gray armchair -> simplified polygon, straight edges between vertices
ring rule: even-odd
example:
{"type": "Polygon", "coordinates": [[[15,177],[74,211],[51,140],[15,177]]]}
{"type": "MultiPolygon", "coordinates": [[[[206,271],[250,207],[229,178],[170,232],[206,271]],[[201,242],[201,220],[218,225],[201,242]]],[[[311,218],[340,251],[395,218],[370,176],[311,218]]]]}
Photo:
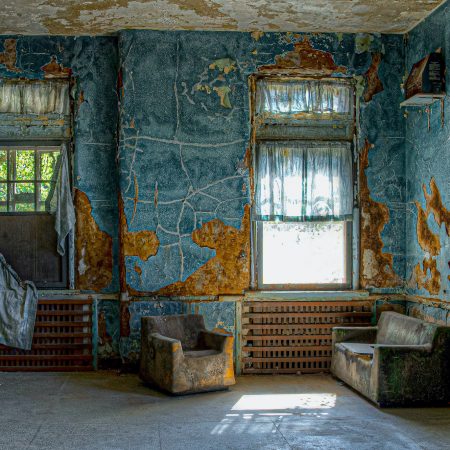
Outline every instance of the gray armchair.
{"type": "Polygon", "coordinates": [[[393,312],[383,312],[377,327],[358,328],[354,327],[333,327],[333,351],[331,371],[337,377],[380,406],[396,406],[426,403],[430,404],[439,403],[447,404],[450,400],[450,327],[444,327],[393,312]]]}
{"type": "Polygon", "coordinates": [[[141,317],[141,348],[140,377],[146,382],[161,389],[174,394],[183,394],[226,389],[235,383],[233,364],[233,337],[226,334],[207,331],[204,325],[203,315],[185,315],[159,316],[141,317]]]}

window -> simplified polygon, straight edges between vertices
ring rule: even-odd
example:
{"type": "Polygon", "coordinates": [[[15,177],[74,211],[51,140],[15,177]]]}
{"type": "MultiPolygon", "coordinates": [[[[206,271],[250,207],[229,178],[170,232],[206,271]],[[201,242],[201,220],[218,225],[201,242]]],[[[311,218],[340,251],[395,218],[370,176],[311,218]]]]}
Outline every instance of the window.
{"type": "Polygon", "coordinates": [[[51,208],[50,204],[56,185],[57,169],[60,153],[60,147],[50,146],[0,146],[0,212],[50,212],[51,208]]]}
{"type": "Polygon", "coordinates": [[[253,212],[256,285],[260,288],[289,289],[296,288],[309,289],[350,288],[351,284],[353,195],[353,168],[352,145],[354,126],[353,86],[349,82],[341,80],[303,80],[295,79],[275,80],[261,78],[256,82],[254,123],[255,131],[255,176],[256,186],[253,212]]]}
{"type": "Polygon", "coordinates": [[[66,245],[68,241],[67,236],[73,228],[74,216],[70,185],[70,162],[67,138],[70,134],[70,117],[69,80],[18,80],[0,79],[0,252],[23,280],[32,280],[38,288],[65,288],[69,286],[69,263],[73,268],[71,246],[66,245]]]}

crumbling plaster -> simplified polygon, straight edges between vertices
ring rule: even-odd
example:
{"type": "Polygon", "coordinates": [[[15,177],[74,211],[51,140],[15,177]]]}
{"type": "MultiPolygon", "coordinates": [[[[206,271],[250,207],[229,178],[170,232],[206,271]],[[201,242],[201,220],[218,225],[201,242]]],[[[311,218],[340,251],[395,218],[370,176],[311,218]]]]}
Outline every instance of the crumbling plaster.
{"type": "MultiPolygon", "coordinates": [[[[406,120],[398,106],[402,98],[401,83],[405,71],[403,38],[399,36],[352,34],[162,32],[156,31],[122,31],[117,42],[114,38],[8,37],[9,43],[0,40],[0,74],[6,77],[43,78],[49,66],[55,73],[70,70],[78,84],[75,95],[76,115],[74,134],[75,148],[75,187],[86,196],[98,232],[106,233],[112,240],[111,282],[84,287],[87,291],[117,292],[119,288],[119,266],[123,266],[122,288],[135,298],[130,302],[101,301],[99,305],[101,339],[99,354],[106,358],[118,353],[132,361],[139,350],[139,319],[142,314],[192,311],[194,296],[206,292],[212,296],[241,293],[249,284],[249,234],[247,210],[251,200],[250,185],[248,75],[286,60],[291,64],[311,66],[313,56],[322,55],[337,68],[336,74],[355,77],[358,83],[360,170],[367,190],[365,199],[376,209],[387,211],[375,229],[361,230],[361,242],[377,242],[374,264],[363,274],[365,287],[382,292],[398,292],[405,277],[405,253],[407,257],[407,278],[425,255],[415,243],[417,200],[427,209],[421,186],[430,184],[429,174],[436,172],[436,185],[440,192],[443,205],[448,205],[448,192],[443,173],[420,148],[431,145],[428,137],[445,146],[448,135],[439,135],[438,112],[433,108],[431,134],[426,135],[425,116],[413,111],[406,120]],[[405,122],[410,152],[406,161],[408,188],[405,192],[405,122]],[[118,242],[121,227],[129,250],[120,254],[118,242]],[[229,273],[233,257],[243,264],[239,273],[229,273]],[[413,170],[423,158],[426,171],[415,175],[413,170]],[[115,88],[119,71],[119,108],[115,88]],[[390,275],[386,279],[384,261],[388,261],[390,275]],[[178,300],[170,295],[183,296],[191,301],[178,300]],[[115,132],[119,128],[118,155],[115,132]],[[408,249],[415,248],[415,254],[406,251],[405,243],[408,249]],[[12,55],[12,39],[17,53],[12,55]],[[119,327],[122,332],[119,349],[119,327]]],[[[223,303],[204,299],[195,303],[207,316],[214,310],[214,325],[234,331],[236,310],[223,303]]],[[[414,62],[439,43],[435,37],[428,50],[422,41],[407,61],[414,62]]],[[[434,233],[440,234],[442,247],[447,248],[444,226],[434,224],[431,209],[428,220],[434,233]]],[[[438,262],[439,270],[445,275],[445,255],[438,262]]],[[[428,295],[427,291],[408,288],[411,294],[428,295]]],[[[443,280],[440,296],[444,298],[447,280],[443,280]]]]}
{"type": "Polygon", "coordinates": [[[412,28],[442,2],[441,0],[398,0],[394,2],[387,0],[374,1],[368,0],[307,0],[300,2],[292,0],[279,0],[275,1],[263,0],[254,1],[246,0],[110,0],[82,1],[76,0],[3,0],[0,12],[0,34],[54,34],[58,35],[109,34],[124,29],[204,30],[277,31],[301,30],[309,32],[358,32],[403,33],[412,28]]]}
{"type": "MultiPolygon", "coordinates": [[[[449,230],[450,187],[448,175],[450,171],[450,125],[448,119],[450,115],[450,105],[446,98],[444,109],[444,126],[441,128],[441,110],[439,102],[431,106],[430,118],[431,130],[427,132],[427,116],[425,108],[408,108],[406,112],[406,164],[405,168],[407,205],[406,216],[406,269],[407,293],[418,298],[424,297],[450,303],[450,243],[449,230]]],[[[450,10],[447,3],[424,21],[408,35],[406,50],[406,70],[411,70],[412,65],[437,48],[442,48],[447,68],[450,67],[450,29],[448,25],[450,18],[450,10]]],[[[450,84],[447,71],[447,89],[450,84]]]]}
{"type": "MultiPolygon", "coordinates": [[[[117,292],[118,288],[118,246],[117,167],[115,161],[117,145],[116,135],[118,111],[116,90],[118,65],[117,39],[112,37],[81,37],[7,36],[0,39],[0,77],[5,78],[22,78],[31,79],[73,77],[74,120],[71,134],[74,144],[73,165],[73,180],[77,195],[77,229],[80,234],[75,262],[77,287],[85,291],[117,292]]],[[[61,135],[61,119],[47,116],[28,117],[19,123],[2,114],[0,122],[0,137],[8,139],[33,137],[50,138],[61,135]]],[[[69,139],[67,124],[64,124],[64,136],[69,139]]]]}
{"type": "Polygon", "coordinates": [[[391,106],[401,99],[400,83],[403,72],[403,43],[401,37],[357,35],[274,33],[267,34],[135,31],[125,31],[120,34],[121,74],[121,130],[119,152],[121,194],[130,231],[155,230],[159,243],[158,253],[146,261],[133,257],[125,257],[126,275],[125,287],[132,295],[208,295],[241,294],[250,284],[249,228],[244,213],[251,202],[248,155],[249,131],[248,76],[255,72],[270,71],[279,66],[305,75],[326,70],[328,74],[352,76],[359,80],[367,101],[360,99],[361,142],[370,137],[374,148],[364,167],[368,190],[374,190],[375,199],[388,212],[376,230],[368,229],[364,243],[377,239],[381,242],[372,258],[375,267],[365,278],[365,287],[391,288],[400,285],[404,274],[403,246],[401,237],[404,227],[404,204],[403,173],[404,158],[403,141],[403,120],[399,108],[391,106]],[[383,260],[389,255],[393,277],[384,280],[383,260]]]}

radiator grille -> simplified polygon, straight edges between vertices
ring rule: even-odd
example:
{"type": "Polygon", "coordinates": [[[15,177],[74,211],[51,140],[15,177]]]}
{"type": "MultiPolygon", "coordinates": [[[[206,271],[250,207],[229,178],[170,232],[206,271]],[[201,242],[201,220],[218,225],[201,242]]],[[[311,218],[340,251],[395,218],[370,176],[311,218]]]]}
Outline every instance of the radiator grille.
{"type": "Polygon", "coordinates": [[[333,326],[369,326],[372,314],[372,302],[361,301],[244,301],[242,312],[242,367],[243,373],[252,374],[312,373],[329,371],[331,362],[332,348],[331,335],[333,326]]]}
{"type": "Polygon", "coordinates": [[[14,349],[0,345],[0,371],[84,371],[93,370],[92,337],[92,299],[80,300],[42,300],[38,301],[38,307],[33,339],[32,349],[28,351],[14,349]]]}

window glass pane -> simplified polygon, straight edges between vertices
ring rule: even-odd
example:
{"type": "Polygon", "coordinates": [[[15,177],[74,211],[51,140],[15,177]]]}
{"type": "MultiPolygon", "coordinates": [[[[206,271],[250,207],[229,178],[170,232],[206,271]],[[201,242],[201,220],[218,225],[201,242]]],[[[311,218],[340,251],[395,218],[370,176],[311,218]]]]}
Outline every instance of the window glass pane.
{"type": "Polygon", "coordinates": [[[5,150],[0,150],[0,180],[6,180],[7,178],[7,151],[5,150]]]}
{"type": "Polygon", "coordinates": [[[262,252],[260,256],[262,264],[262,271],[260,271],[260,283],[264,285],[276,285],[295,284],[299,285],[324,284],[346,284],[346,245],[345,222],[321,222],[291,223],[261,222],[261,228],[262,252]]]}
{"type": "Polygon", "coordinates": [[[47,208],[46,201],[49,200],[49,194],[53,193],[55,188],[55,184],[53,183],[45,182],[47,183],[38,183],[38,194],[39,196],[38,211],[49,211],[50,209],[51,208],[47,208]]]}
{"type": "Polygon", "coordinates": [[[7,202],[7,183],[0,183],[0,203],[5,202],[7,202]]]}
{"type": "Polygon", "coordinates": [[[56,174],[56,166],[59,155],[59,150],[58,152],[54,151],[49,151],[47,152],[39,152],[40,176],[39,176],[41,180],[49,180],[47,181],[53,180],[53,178],[56,174]]]}
{"type": "Polygon", "coordinates": [[[13,188],[11,191],[11,204],[14,205],[11,209],[15,211],[33,211],[35,207],[35,190],[34,183],[14,183],[13,188]]]}
{"type": "Polygon", "coordinates": [[[16,153],[16,180],[33,180],[35,177],[35,169],[34,150],[17,150],[16,153]]]}

